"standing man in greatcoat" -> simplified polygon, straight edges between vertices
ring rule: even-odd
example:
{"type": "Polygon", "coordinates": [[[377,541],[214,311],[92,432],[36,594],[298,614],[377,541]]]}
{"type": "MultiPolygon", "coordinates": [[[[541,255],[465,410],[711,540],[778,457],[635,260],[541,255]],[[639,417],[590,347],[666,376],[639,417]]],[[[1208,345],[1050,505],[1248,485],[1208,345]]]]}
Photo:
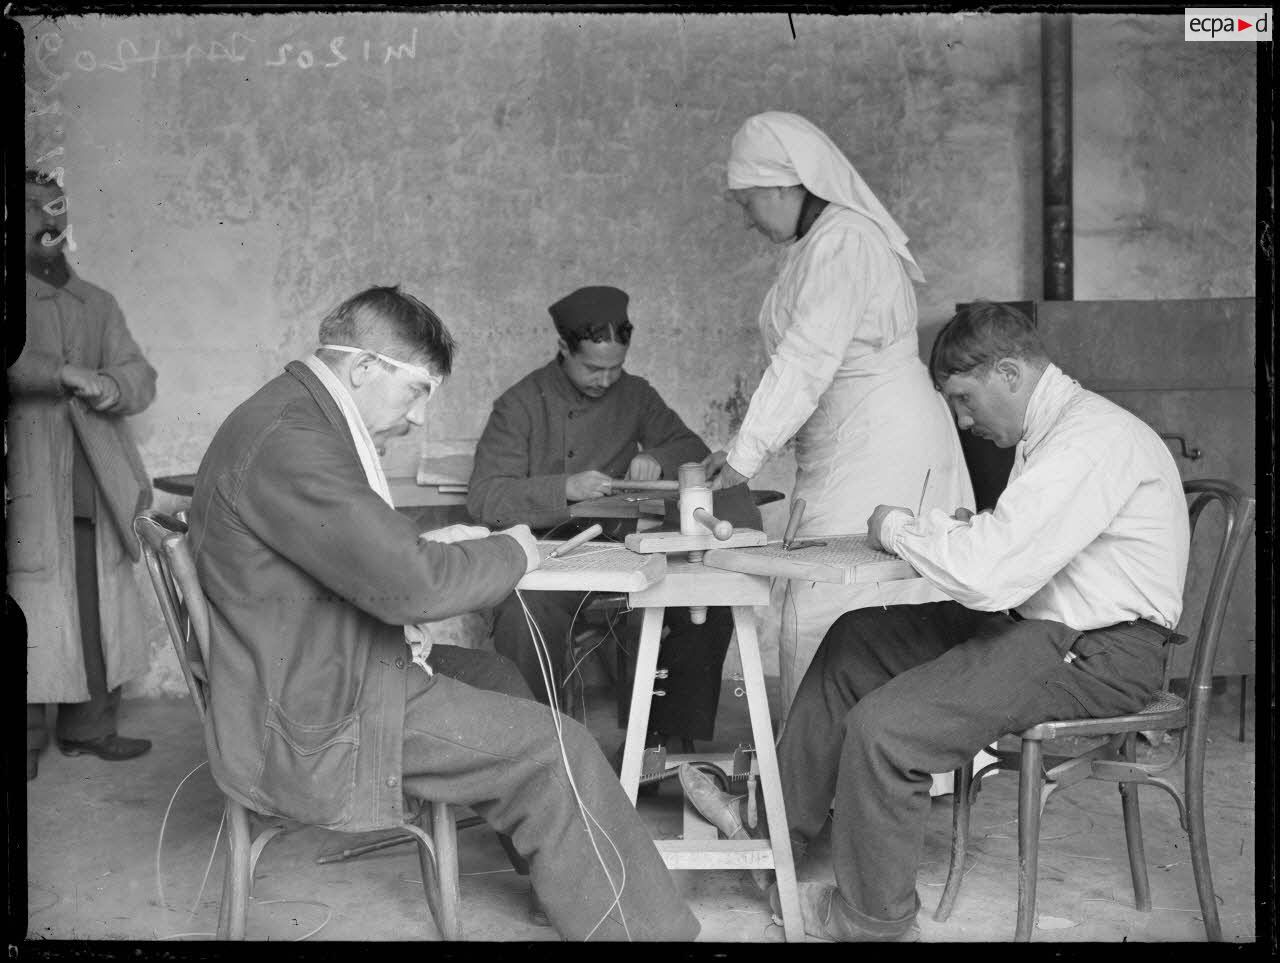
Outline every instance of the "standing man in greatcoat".
{"type": "Polygon", "coordinates": [[[154,400],[156,375],[130,334],[118,304],[108,292],[77,277],[65,260],[66,200],[60,187],[42,174],[28,170],[25,183],[26,269],[26,341],[20,354],[8,369],[7,478],[6,540],[8,590],[24,614],[27,625],[27,779],[36,777],[40,752],[47,743],[47,703],[57,705],[56,738],[65,755],[91,754],[110,761],[129,760],[150,750],[149,740],[120,736],[116,728],[122,682],[146,671],[149,658],[140,594],[131,570],[138,548],[125,533],[132,511],[149,503],[150,493],[137,451],[122,418],[142,411],[154,400]]]}

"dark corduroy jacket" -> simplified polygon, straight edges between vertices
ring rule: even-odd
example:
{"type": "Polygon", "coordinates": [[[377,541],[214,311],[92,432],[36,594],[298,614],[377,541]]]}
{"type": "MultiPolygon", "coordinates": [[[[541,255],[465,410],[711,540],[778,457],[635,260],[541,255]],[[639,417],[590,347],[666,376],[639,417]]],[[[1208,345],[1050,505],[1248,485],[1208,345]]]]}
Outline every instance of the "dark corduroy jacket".
{"type": "Polygon", "coordinates": [[[439,620],[494,604],[507,595],[526,571],[522,546],[505,534],[452,544],[419,542],[417,525],[385,503],[368,485],[347,425],[331,396],[307,366],[295,362],[232,413],[217,432],[200,466],[190,511],[191,536],[198,572],[211,609],[211,768],[220,788],[253,809],[354,832],[402,822],[402,745],[407,673],[423,671],[411,663],[401,627],[408,623],[439,620]]]}

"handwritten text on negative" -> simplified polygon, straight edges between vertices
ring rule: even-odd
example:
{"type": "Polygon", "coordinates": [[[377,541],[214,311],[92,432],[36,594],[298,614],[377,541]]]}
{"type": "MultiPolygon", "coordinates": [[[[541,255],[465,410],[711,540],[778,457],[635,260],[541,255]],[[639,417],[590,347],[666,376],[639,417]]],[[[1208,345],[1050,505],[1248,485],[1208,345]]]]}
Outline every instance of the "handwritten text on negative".
{"type": "Polygon", "coordinates": [[[300,70],[337,68],[350,63],[386,64],[416,57],[417,28],[413,27],[407,43],[353,39],[343,35],[332,36],[315,45],[302,42],[263,44],[243,32],[235,31],[221,40],[212,39],[207,42],[167,43],[158,38],[141,42],[128,38],[120,39],[113,54],[100,54],[88,49],[66,50],[60,33],[48,33],[38,39],[35,51],[36,67],[53,87],[72,74],[73,69],[87,73],[103,71],[124,72],[149,65],[151,77],[157,77],[161,64],[188,67],[195,63],[259,64],[271,68],[300,70]]]}

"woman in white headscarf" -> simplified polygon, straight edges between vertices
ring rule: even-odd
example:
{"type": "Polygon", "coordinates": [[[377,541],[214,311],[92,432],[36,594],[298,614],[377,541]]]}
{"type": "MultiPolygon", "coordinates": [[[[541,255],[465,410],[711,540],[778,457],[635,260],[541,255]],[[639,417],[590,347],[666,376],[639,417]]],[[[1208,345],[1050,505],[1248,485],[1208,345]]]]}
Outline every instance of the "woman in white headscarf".
{"type": "MultiPolygon", "coordinates": [[[[727,184],[752,225],[776,243],[790,245],[759,313],[759,327],[771,358],[740,428],[725,450],[709,455],[707,466],[717,486],[737,484],[757,474],[766,458],[794,437],[797,472],[792,498],[806,500],[799,538],[862,532],[876,504],[918,506],[923,493],[923,508],[973,508],[973,493],[952,416],[919,357],[916,301],[912,284],[925,279],[907,247],[907,238],[838,147],[812,123],[793,113],[767,112],[749,118],[732,139],[727,184]]],[[[784,581],[779,642],[783,714],[826,631],[841,613],[874,604],[904,604],[939,600],[945,597],[924,580],[846,586],[784,581]]]]}

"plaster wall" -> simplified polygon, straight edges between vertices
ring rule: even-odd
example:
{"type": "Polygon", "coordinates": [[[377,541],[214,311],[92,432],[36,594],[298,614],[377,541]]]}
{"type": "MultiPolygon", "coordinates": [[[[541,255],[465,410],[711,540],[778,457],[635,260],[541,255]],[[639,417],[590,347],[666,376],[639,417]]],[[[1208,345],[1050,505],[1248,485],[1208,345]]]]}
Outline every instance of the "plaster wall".
{"type": "MultiPolygon", "coordinates": [[[[727,143],[744,117],[767,108],[799,111],[832,134],[907,233],[929,283],[918,290],[924,349],[958,300],[1038,298],[1041,288],[1039,18],[1028,14],[878,15],[348,13],[178,16],[89,16],[26,22],[27,161],[65,167],[78,272],[113,291],[160,377],[157,403],[131,422],[152,475],[194,471],[217,425],[237,403],[311,346],[318,318],[341,299],[372,283],[400,283],[437,309],[461,344],[454,375],[435,401],[423,437],[402,440],[386,456],[391,473],[410,473],[420,450],[478,437],[494,397],[555,350],[545,306],[578,285],[609,282],[629,291],[636,332],[627,367],[645,376],[714,448],[729,439],[765,364],[755,314],[783,251],[745,227],[739,209],[723,197],[727,143]]],[[[1075,18],[1077,298],[1251,296],[1256,62],[1250,44],[1184,44],[1177,15],[1075,18]]],[[[180,692],[183,686],[156,615],[153,672],[132,685],[138,693],[180,692]]],[[[794,462],[784,451],[752,483],[789,492],[794,462]]],[[[766,671],[775,665],[776,625],[763,621],[766,671]]],[[[766,526],[779,530],[786,511],[765,508],[766,526]]]]}

